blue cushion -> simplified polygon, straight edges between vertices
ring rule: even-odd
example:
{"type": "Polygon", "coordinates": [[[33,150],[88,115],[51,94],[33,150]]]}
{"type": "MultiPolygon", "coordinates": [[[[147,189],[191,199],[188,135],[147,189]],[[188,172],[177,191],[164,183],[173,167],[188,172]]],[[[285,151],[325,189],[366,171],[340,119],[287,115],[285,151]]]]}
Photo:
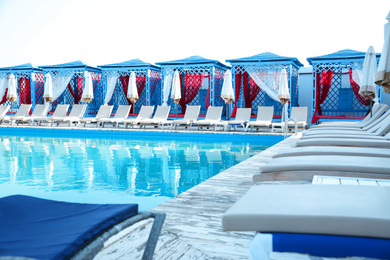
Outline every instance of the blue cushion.
{"type": "Polygon", "coordinates": [[[309,234],[287,233],[272,233],[272,237],[273,251],[278,252],[291,252],[309,254],[314,256],[331,257],[343,257],[354,256],[384,259],[390,258],[390,240],[386,239],[362,237],[342,236],[329,235],[309,234]]]}
{"type": "Polygon", "coordinates": [[[85,246],[109,228],[125,219],[138,214],[138,204],[92,204],[72,203],[55,201],[20,195],[15,195],[0,199],[0,256],[18,256],[31,257],[41,259],[66,259],[74,255],[77,251],[85,246]]]}

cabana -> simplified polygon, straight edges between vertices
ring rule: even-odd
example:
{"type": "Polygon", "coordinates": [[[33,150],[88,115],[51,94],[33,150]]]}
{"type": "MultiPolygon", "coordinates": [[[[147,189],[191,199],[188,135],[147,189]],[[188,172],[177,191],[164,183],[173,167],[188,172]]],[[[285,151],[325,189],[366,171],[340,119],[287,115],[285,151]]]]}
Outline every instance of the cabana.
{"type": "Polygon", "coordinates": [[[0,104],[11,105],[11,111],[15,112],[19,108],[20,104],[32,104],[32,109],[34,109],[36,104],[43,104],[43,90],[44,78],[42,69],[41,69],[31,63],[28,63],[16,66],[0,68],[0,104]],[[15,101],[11,103],[11,102],[7,100],[8,84],[8,79],[11,74],[14,74],[17,84],[17,97],[15,101]]]}
{"type": "Polygon", "coordinates": [[[233,59],[225,60],[232,65],[232,81],[235,91],[234,109],[231,117],[234,117],[236,112],[237,108],[252,108],[252,113],[256,114],[259,106],[274,106],[274,117],[280,118],[282,114],[283,105],[278,101],[271,98],[263,88],[258,86],[250,74],[254,73],[258,75],[262,82],[271,88],[273,88],[279,79],[282,69],[286,69],[288,83],[290,94],[290,100],[288,103],[288,111],[290,111],[292,106],[298,106],[298,74],[299,68],[304,66],[302,65],[297,58],[280,56],[269,52],[265,52],[260,54],[244,58],[233,59]]]}
{"type": "Polygon", "coordinates": [[[223,83],[224,72],[230,67],[216,60],[207,59],[199,56],[192,56],[185,59],[155,63],[160,66],[163,77],[163,89],[161,95],[162,105],[166,104],[171,105],[171,114],[175,113],[184,114],[187,105],[201,105],[200,114],[205,115],[209,106],[223,106],[224,102],[220,96],[223,83]],[[172,78],[175,71],[179,71],[181,90],[181,97],[178,105],[175,105],[173,100],[170,98],[171,84],[172,78]]]}
{"type": "MultiPolygon", "coordinates": [[[[312,110],[312,124],[322,121],[331,121],[343,119],[357,119],[362,118],[368,113],[370,102],[358,93],[360,88],[356,71],[363,70],[364,59],[366,53],[348,49],[337,52],[321,56],[307,58],[307,60],[313,68],[313,87],[312,110]]],[[[380,90],[378,86],[376,97],[381,101],[380,90]]],[[[376,54],[378,63],[381,54],[376,54]]]]}
{"type": "Polygon", "coordinates": [[[92,80],[94,97],[89,103],[86,111],[88,115],[95,115],[102,104],[104,98],[102,94],[101,74],[101,70],[95,66],[89,65],[80,61],[65,63],[56,65],[38,66],[43,70],[44,74],[49,73],[51,76],[53,84],[53,94],[52,107],[51,111],[54,111],[58,104],[69,104],[71,110],[74,104],[82,103],[81,100],[85,85],[85,73],[88,72],[92,80]]]}
{"type": "Polygon", "coordinates": [[[150,106],[160,104],[161,88],[161,69],[157,66],[143,61],[139,59],[134,59],[124,62],[98,66],[102,71],[103,82],[104,104],[114,105],[113,111],[115,112],[119,105],[132,105],[130,113],[138,113],[142,105],[150,106]],[[139,99],[133,104],[130,99],[127,98],[128,83],[131,72],[134,72],[136,77],[136,82],[139,99]]]}

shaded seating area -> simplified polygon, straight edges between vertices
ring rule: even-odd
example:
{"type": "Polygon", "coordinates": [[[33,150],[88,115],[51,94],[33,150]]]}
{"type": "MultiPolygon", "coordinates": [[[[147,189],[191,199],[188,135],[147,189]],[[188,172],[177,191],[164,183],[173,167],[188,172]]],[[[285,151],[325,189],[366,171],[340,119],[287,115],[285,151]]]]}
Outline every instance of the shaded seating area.
{"type": "Polygon", "coordinates": [[[103,104],[114,105],[113,111],[115,114],[120,105],[126,105],[131,106],[130,112],[127,114],[138,114],[142,106],[152,106],[161,105],[161,71],[160,67],[150,63],[145,62],[139,59],[133,59],[127,61],[116,63],[97,66],[102,70],[104,100],[103,104]],[[136,86],[138,94],[138,99],[136,100],[128,98],[129,82],[129,78],[132,72],[136,75],[136,86]]]}
{"type": "Polygon", "coordinates": [[[223,106],[224,102],[221,97],[221,92],[223,83],[224,73],[229,67],[216,60],[209,59],[198,56],[192,56],[184,59],[160,62],[155,63],[161,67],[162,79],[162,94],[161,105],[171,105],[171,110],[170,114],[176,114],[185,115],[187,105],[188,106],[200,106],[200,115],[205,115],[209,106],[223,106]],[[180,80],[181,97],[178,104],[175,104],[171,97],[172,80],[175,70],[179,73],[180,80]]]}
{"type": "Polygon", "coordinates": [[[0,119],[0,124],[8,122],[10,124],[17,119],[23,118],[26,117],[31,110],[32,105],[30,104],[21,104],[18,110],[17,111],[14,116],[5,116],[1,118],[0,119]]]}
{"type": "Polygon", "coordinates": [[[10,106],[9,114],[15,114],[16,110],[18,110],[21,104],[32,104],[32,110],[34,110],[36,104],[44,104],[43,95],[43,91],[44,79],[43,70],[37,66],[30,63],[20,65],[0,68],[0,105],[6,105],[10,106]],[[9,83],[10,78],[14,78],[15,93],[13,93],[11,98],[9,95],[11,91],[9,88],[9,83]]]}
{"type": "Polygon", "coordinates": [[[147,240],[142,259],[152,259],[165,218],[165,213],[138,211],[138,204],[93,204],[62,202],[21,195],[7,196],[0,199],[0,208],[2,213],[0,217],[0,228],[2,232],[0,239],[0,256],[32,258],[37,259],[92,259],[104,246],[106,240],[126,228],[145,219],[153,218],[154,222],[147,240]]]}
{"type": "MultiPolygon", "coordinates": [[[[313,68],[313,94],[312,98],[313,106],[313,112],[311,110],[312,124],[320,123],[325,121],[346,120],[358,120],[363,118],[368,114],[370,102],[359,94],[360,85],[359,74],[362,74],[364,60],[366,53],[348,49],[345,49],[337,52],[320,56],[307,58],[307,60],[313,68]]],[[[378,86],[376,96],[381,102],[381,92],[378,86]]],[[[380,55],[376,54],[378,62],[380,55]]]]}
{"type": "Polygon", "coordinates": [[[298,81],[299,69],[303,66],[297,58],[280,56],[269,52],[267,52],[244,58],[229,59],[225,60],[232,65],[232,76],[233,86],[235,90],[235,99],[231,106],[231,117],[235,117],[238,107],[252,108],[252,113],[256,115],[258,107],[270,106],[274,106],[274,118],[281,118],[283,106],[277,96],[277,89],[273,89],[279,84],[279,79],[282,69],[286,69],[288,85],[291,98],[287,105],[289,113],[292,106],[298,106],[298,96],[299,92],[298,85],[298,81]]]}
{"type": "Polygon", "coordinates": [[[52,116],[45,117],[39,118],[37,118],[36,117],[35,122],[36,120],[39,126],[43,124],[41,123],[48,123],[49,125],[53,125],[54,121],[57,120],[63,120],[66,116],[67,112],[69,108],[69,105],[57,105],[55,110],[52,116]]]}
{"type": "MultiPolygon", "coordinates": [[[[80,61],[75,61],[62,64],[41,66],[38,68],[42,69],[45,76],[49,74],[51,79],[52,91],[51,98],[50,96],[44,97],[50,103],[52,108],[50,112],[54,112],[58,104],[69,104],[71,110],[74,104],[87,104],[86,113],[87,115],[91,116],[96,114],[100,106],[103,105],[104,98],[103,94],[102,79],[101,81],[102,74],[100,68],[94,66],[80,61]]],[[[49,87],[47,81],[45,88],[49,87]]]]}
{"type": "Polygon", "coordinates": [[[251,121],[247,124],[247,128],[251,128],[251,131],[253,131],[253,128],[259,129],[262,128],[266,128],[268,132],[270,126],[271,126],[274,114],[274,108],[273,106],[269,106],[265,107],[261,106],[262,107],[258,107],[257,112],[257,117],[255,121],[251,121]]]}
{"type": "Polygon", "coordinates": [[[14,116],[13,119],[15,121],[16,125],[27,123],[29,124],[33,124],[35,120],[35,119],[40,118],[46,117],[48,112],[49,106],[50,105],[46,105],[38,104],[36,105],[30,117],[28,114],[24,116],[14,116]]]}
{"type": "Polygon", "coordinates": [[[79,104],[75,104],[76,105],[73,105],[70,114],[69,112],[69,116],[60,117],[58,118],[53,115],[53,120],[52,118],[53,124],[56,122],[58,127],[61,123],[68,123],[69,127],[73,124],[77,125],[80,121],[84,115],[87,108],[87,105],[79,104]]]}

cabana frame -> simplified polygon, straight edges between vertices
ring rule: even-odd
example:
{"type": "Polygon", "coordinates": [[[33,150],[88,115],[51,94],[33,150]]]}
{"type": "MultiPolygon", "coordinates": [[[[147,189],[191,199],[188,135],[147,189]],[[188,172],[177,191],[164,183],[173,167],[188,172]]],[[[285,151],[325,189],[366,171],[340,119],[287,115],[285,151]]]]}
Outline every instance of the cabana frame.
{"type": "Polygon", "coordinates": [[[93,89],[94,97],[90,103],[89,102],[86,111],[87,115],[96,115],[98,110],[103,103],[103,99],[102,82],[101,78],[102,74],[100,69],[94,66],[86,64],[81,61],[76,61],[72,62],[55,65],[39,66],[45,74],[49,72],[52,78],[58,77],[62,77],[73,76],[65,90],[61,95],[61,96],[52,102],[52,107],[51,111],[53,112],[58,104],[69,104],[71,110],[74,104],[82,103],[80,99],[82,95],[81,94],[84,89],[85,85],[84,72],[89,72],[91,76],[93,84],[93,89]],[[73,92],[72,94],[71,89],[73,92]]]}
{"type": "MultiPolygon", "coordinates": [[[[200,114],[202,115],[206,114],[208,106],[223,106],[224,102],[220,96],[223,83],[224,72],[230,67],[216,60],[207,59],[199,56],[192,56],[184,59],[155,63],[161,67],[161,72],[163,76],[162,83],[161,85],[164,86],[164,82],[166,79],[167,75],[173,75],[175,71],[178,71],[181,77],[182,95],[182,99],[184,96],[186,76],[189,82],[191,77],[185,75],[203,75],[203,80],[202,85],[199,90],[191,101],[185,105],[201,105],[200,114]],[[207,78],[209,83],[206,89],[204,84],[207,78]]],[[[181,114],[183,113],[181,105],[175,105],[169,94],[168,105],[171,105],[171,114],[177,113],[181,114]]],[[[161,91],[161,102],[163,99],[163,91],[161,91]]]]}
{"type": "MultiPolygon", "coordinates": [[[[366,53],[349,49],[345,49],[337,52],[321,56],[307,58],[307,60],[313,68],[312,76],[313,80],[313,90],[311,115],[312,117],[312,123],[318,123],[322,121],[328,121],[363,118],[369,110],[369,104],[365,105],[361,103],[353,92],[349,77],[349,70],[362,70],[366,53]],[[317,100],[324,99],[317,97],[317,94],[321,95],[323,93],[317,93],[317,89],[326,84],[327,76],[331,81],[330,89],[327,95],[320,105],[320,111],[318,111],[317,100]]],[[[376,96],[380,102],[381,100],[381,87],[377,85],[377,91],[376,96]]],[[[380,54],[377,54],[377,63],[379,62],[380,54]]]]}
{"type": "MultiPolygon", "coordinates": [[[[232,81],[233,87],[236,91],[236,77],[241,77],[240,96],[237,101],[237,96],[231,107],[232,110],[235,103],[239,109],[247,106],[244,95],[244,73],[257,72],[263,73],[276,72],[280,73],[283,68],[286,69],[291,99],[288,103],[288,111],[290,112],[292,106],[298,106],[298,93],[299,95],[298,82],[299,68],[304,66],[302,65],[297,58],[280,56],[269,52],[265,52],[260,54],[243,58],[225,60],[232,65],[232,81]]],[[[274,117],[281,118],[283,105],[269,97],[267,93],[260,88],[260,90],[255,98],[252,102],[252,113],[257,115],[258,106],[274,106],[274,117]]],[[[250,88],[256,85],[248,74],[248,85],[250,88]]]]}
{"type": "Polygon", "coordinates": [[[15,111],[19,108],[20,104],[32,104],[32,110],[34,109],[36,104],[41,104],[38,102],[43,101],[43,90],[44,78],[42,69],[41,69],[31,63],[28,63],[16,66],[0,68],[0,79],[8,79],[11,74],[15,76],[17,84],[17,98],[15,102],[11,102],[4,99],[6,98],[6,94],[2,97],[0,97],[0,102],[6,101],[2,104],[11,105],[11,111],[15,111]]]}
{"type": "Polygon", "coordinates": [[[160,67],[143,61],[139,59],[133,59],[125,62],[103,65],[97,66],[102,69],[103,89],[104,97],[106,96],[108,89],[108,79],[111,77],[118,77],[113,94],[108,104],[114,106],[113,112],[115,112],[119,105],[132,105],[131,112],[129,113],[138,113],[142,105],[160,105],[161,87],[161,71],[160,67]],[[127,87],[128,82],[125,82],[132,72],[135,73],[137,80],[136,79],[138,89],[142,87],[143,89],[141,93],[139,93],[139,98],[135,103],[131,103],[126,97],[127,93],[124,92],[123,83],[127,87]]]}

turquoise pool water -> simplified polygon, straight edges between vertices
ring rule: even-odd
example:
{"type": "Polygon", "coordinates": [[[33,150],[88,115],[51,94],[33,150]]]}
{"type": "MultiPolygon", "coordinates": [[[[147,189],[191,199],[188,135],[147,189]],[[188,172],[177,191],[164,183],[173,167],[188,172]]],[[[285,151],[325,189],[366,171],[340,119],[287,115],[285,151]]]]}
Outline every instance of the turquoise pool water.
{"type": "Polygon", "coordinates": [[[183,192],[228,168],[244,160],[282,140],[280,136],[256,136],[176,133],[98,131],[88,130],[35,129],[4,128],[0,130],[0,197],[15,194],[24,194],[53,199],[68,201],[94,203],[125,203],[132,202],[139,203],[142,210],[148,210],[183,192]]]}

